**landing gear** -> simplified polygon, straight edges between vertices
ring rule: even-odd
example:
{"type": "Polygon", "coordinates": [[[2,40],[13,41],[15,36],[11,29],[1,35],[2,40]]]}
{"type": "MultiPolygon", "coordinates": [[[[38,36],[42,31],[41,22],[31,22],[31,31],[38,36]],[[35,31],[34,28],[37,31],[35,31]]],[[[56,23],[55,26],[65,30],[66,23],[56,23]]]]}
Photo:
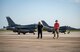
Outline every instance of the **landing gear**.
{"type": "Polygon", "coordinates": [[[34,31],[33,34],[34,35],[35,35],[34,31]]]}
{"type": "Polygon", "coordinates": [[[66,32],[63,33],[66,34],[66,32]]]}
{"type": "Polygon", "coordinates": [[[20,35],[20,32],[18,32],[18,35],[20,35]]]}
{"type": "Polygon", "coordinates": [[[22,33],[25,35],[27,33],[22,33]]]}

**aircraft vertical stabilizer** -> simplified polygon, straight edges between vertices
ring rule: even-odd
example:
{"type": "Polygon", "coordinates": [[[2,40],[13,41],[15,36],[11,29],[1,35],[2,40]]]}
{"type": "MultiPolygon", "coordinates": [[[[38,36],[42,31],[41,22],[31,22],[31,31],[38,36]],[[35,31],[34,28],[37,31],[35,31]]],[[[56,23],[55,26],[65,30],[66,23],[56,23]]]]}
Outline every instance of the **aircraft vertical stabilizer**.
{"type": "Polygon", "coordinates": [[[16,25],[10,17],[6,17],[7,21],[8,21],[8,25],[11,26],[15,26],[16,25]]]}
{"type": "Polygon", "coordinates": [[[43,20],[41,21],[43,25],[49,27],[49,25],[43,20]]]}

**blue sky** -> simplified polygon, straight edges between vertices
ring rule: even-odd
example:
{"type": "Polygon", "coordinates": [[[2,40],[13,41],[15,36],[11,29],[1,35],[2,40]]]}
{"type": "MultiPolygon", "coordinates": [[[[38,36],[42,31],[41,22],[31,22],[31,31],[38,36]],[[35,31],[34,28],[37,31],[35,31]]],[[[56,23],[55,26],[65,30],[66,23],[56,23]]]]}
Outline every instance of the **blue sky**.
{"type": "Polygon", "coordinates": [[[45,20],[49,25],[53,26],[54,23],[56,19],[59,20],[60,26],[68,25],[69,26],[77,28],[80,28],[80,0],[0,0],[0,28],[2,28],[4,26],[8,26],[6,18],[6,16],[10,16],[14,21],[15,23],[25,25],[25,24],[29,24],[38,23],[38,21],[43,20],[45,20]]]}

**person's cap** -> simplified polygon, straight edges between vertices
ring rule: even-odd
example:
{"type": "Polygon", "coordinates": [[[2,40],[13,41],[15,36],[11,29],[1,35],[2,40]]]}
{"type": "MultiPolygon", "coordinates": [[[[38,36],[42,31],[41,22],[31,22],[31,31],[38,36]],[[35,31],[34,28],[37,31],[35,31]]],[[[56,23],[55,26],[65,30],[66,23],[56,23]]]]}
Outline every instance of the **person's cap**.
{"type": "Polygon", "coordinates": [[[58,22],[58,20],[54,21],[57,22],[58,22]]]}

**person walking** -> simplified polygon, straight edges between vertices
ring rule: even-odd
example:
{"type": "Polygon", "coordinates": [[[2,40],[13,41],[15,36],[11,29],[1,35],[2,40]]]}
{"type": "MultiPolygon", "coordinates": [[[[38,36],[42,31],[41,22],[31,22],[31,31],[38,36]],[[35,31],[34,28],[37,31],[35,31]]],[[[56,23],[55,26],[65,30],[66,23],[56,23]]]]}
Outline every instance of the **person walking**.
{"type": "Polygon", "coordinates": [[[39,40],[39,36],[42,40],[42,30],[43,26],[39,21],[38,24],[38,37],[37,37],[39,40]],[[41,34],[41,38],[40,36],[41,34]]]}
{"type": "Polygon", "coordinates": [[[57,38],[59,38],[59,26],[60,26],[58,22],[58,20],[56,20],[54,24],[54,33],[53,31],[54,37],[53,38],[55,39],[57,33],[57,38]]]}

